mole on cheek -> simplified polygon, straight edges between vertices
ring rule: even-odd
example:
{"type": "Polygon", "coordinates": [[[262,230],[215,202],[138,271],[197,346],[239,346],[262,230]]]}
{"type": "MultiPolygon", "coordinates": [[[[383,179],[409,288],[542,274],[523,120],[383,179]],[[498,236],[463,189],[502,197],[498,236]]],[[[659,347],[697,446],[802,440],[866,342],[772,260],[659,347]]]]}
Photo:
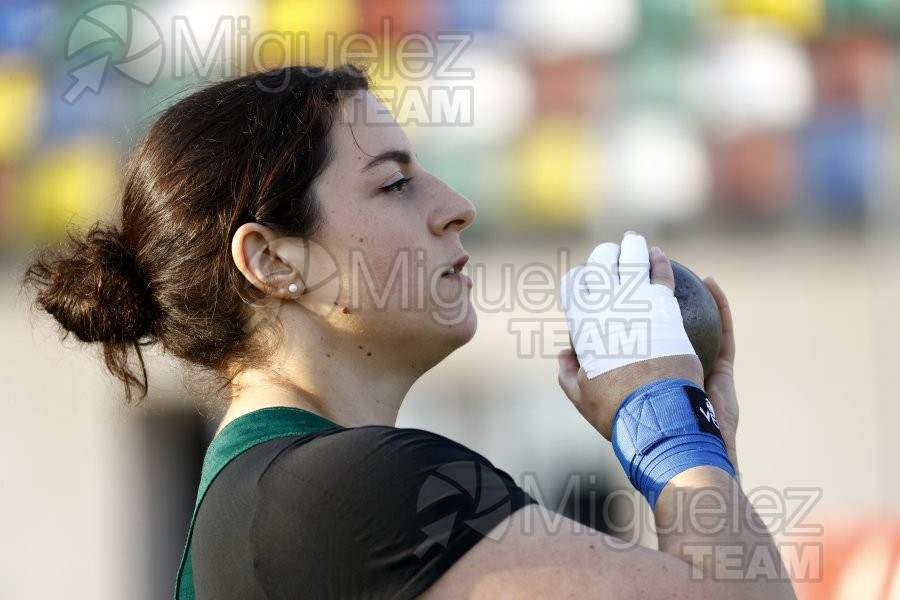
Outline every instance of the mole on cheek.
{"type": "Polygon", "coordinates": [[[360,243],[363,243],[364,242],[364,238],[360,237],[359,240],[360,243]]]}
{"type": "Polygon", "coordinates": [[[372,354],[371,352],[367,352],[367,356],[371,356],[372,354]]]}

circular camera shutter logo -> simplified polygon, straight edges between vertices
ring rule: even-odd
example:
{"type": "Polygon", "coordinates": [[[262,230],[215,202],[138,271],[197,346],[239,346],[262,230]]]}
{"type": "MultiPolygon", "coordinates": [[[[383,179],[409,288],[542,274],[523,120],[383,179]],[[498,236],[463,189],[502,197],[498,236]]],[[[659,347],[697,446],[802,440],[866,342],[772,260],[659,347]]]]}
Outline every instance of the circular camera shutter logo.
{"type": "Polygon", "coordinates": [[[301,299],[301,305],[323,318],[327,317],[336,310],[341,291],[341,284],[340,269],[336,259],[324,246],[308,239],[303,239],[304,252],[301,276],[305,284],[305,290],[301,299]]]}
{"type": "Polygon", "coordinates": [[[101,92],[106,74],[110,66],[127,79],[146,87],[152,86],[161,73],[164,62],[164,45],[160,28],[148,13],[139,7],[123,2],[108,2],[93,7],[78,16],[68,33],[65,44],[65,60],[83,57],[79,65],[68,71],[74,81],[62,95],[62,100],[72,106],[88,89],[97,96],[101,92]]]}
{"type": "Polygon", "coordinates": [[[420,558],[435,544],[446,547],[454,527],[458,521],[496,542],[506,533],[493,531],[496,525],[511,514],[511,502],[506,484],[490,466],[468,461],[460,461],[443,465],[428,477],[421,488],[418,496],[417,509],[420,513],[425,509],[447,499],[448,512],[420,529],[427,537],[413,553],[420,558]]]}
{"type": "MultiPolygon", "coordinates": [[[[308,239],[303,239],[300,250],[302,257],[293,265],[299,272],[305,287],[301,295],[290,302],[295,302],[302,308],[322,318],[326,318],[336,311],[342,287],[340,268],[335,258],[324,246],[308,239]]],[[[269,311],[260,311],[243,327],[248,333],[272,317],[272,313],[277,314],[287,300],[269,294],[258,308],[265,308],[269,311]]],[[[252,287],[251,282],[244,277],[244,285],[248,288],[252,287]]]]}

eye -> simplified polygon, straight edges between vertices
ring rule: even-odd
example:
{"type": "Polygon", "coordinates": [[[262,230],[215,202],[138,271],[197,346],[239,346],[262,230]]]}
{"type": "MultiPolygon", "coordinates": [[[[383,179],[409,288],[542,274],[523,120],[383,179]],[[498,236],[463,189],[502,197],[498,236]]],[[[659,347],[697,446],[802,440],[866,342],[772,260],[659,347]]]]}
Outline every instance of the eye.
{"type": "Polygon", "coordinates": [[[401,177],[401,178],[383,187],[379,188],[382,191],[390,193],[391,192],[402,192],[406,186],[412,179],[412,178],[401,177]]]}

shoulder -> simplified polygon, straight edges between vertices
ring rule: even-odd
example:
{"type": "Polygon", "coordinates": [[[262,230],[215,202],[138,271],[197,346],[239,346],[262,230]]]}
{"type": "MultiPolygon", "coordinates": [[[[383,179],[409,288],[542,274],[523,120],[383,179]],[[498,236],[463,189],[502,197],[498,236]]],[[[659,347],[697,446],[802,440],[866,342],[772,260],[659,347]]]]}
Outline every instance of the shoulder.
{"type": "MultiPolygon", "coordinates": [[[[316,580],[327,588],[345,580],[349,572],[370,590],[388,590],[420,593],[454,562],[520,507],[536,502],[506,473],[494,467],[486,458],[463,445],[441,435],[418,429],[369,426],[342,430],[289,445],[273,459],[257,483],[258,498],[254,513],[253,538],[258,576],[268,581],[316,580]]],[[[354,596],[349,589],[343,596],[354,596]]]]}
{"type": "Polygon", "coordinates": [[[383,426],[365,426],[338,430],[311,440],[307,443],[298,443],[287,448],[273,461],[283,465],[292,462],[310,463],[320,461],[345,468],[364,464],[369,468],[382,464],[389,463],[395,467],[412,467],[457,460],[471,460],[489,463],[487,458],[458,442],[436,433],[420,429],[383,426]]]}
{"type": "Polygon", "coordinates": [[[288,490],[293,487],[295,493],[310,494],[309,484],[315,484],[322,494],[332,490],[343,498],[383,496],[386,505],[403,497],[417,494],[430,478],[457,480],[466,489],[487,485],[516,486],[511,477],[493,465],[487,458],[462,444],[439,434],[419,429],[382,426],[366,426],[340,430],[305,441],[301,438],[286,447],[274,457],[260,480],[261,488],[288,490]]]}

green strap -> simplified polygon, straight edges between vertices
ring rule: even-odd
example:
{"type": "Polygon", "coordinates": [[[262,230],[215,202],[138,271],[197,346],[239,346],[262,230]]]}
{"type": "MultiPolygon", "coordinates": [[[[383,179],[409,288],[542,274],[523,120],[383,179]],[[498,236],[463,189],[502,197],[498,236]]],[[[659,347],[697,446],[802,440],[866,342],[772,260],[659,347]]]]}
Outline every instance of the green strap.
{"type": "Polygon", "coordinates": [[[257,445],[274,439],[305,434],[316,431],[343,427],[303,409],[284,406],[278,406],[257,410],[241,416],[229,423],[217,434],[208,447],[204,460],[197,498],[190,524],[184,551],[176,579],[175,600],[195,600],[195,596],[191,556],[191,538],[196,517],[201,503],[209,487],[221,470],[240,454],[257,445]]]}

